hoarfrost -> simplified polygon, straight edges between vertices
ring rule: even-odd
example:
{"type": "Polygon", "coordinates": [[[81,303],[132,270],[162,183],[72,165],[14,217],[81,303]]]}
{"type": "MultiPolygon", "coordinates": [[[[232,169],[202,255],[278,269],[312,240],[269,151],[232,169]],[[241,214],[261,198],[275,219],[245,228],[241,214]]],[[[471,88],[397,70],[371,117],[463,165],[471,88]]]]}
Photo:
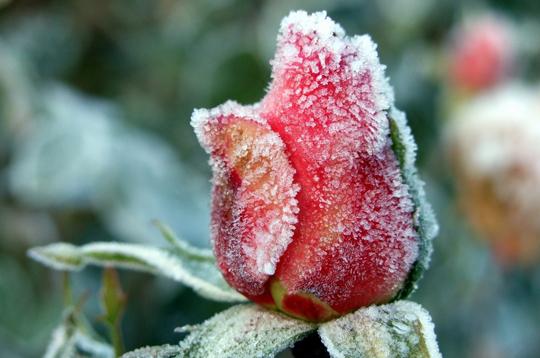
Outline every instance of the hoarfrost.
{"type": "Polygon", "coordinates": [[[230,101],[212,110],[196,110],[193,115],[192,122],[200,142],[211,156],[211,163],[213,170],[213,191],[212,236],[218,262],[225,276],[240,292],[251,295],[261,294],[268,277],[274,273],[279,259],[291,241],[296,221],[297,203],[295,197],[299,189],[293,182],[294,170],[288,161],[283,143],[277,134],[273,132],[265,121],[256,114],[255,107],[243,106],[230,101]]]}
{"type": "Polygon", "coordinates": [[[33,248],[29,252],[30,257],[54,269],[76,271],[83,269],[86,265],[111,266],[159,274],[189,286],[204,297],[215,300],[229,302],[238,302],[246,299],[230,288],[223,279],[215,264],[214,259],[210,252],[205,253],[201,250],[193,249],[191,253],[174,249],[168,250],[141,245],[107,242],[96,242],[78,247],[67,243],[57,243],[42,247],[33,248]]]}
{"type": "Polygon", "coordinates": [[[393,303],[380,306],[372,306],[360,309],[355,312],[330,322],[324,324],[318,329],[322,341],[332,358],[392,358],[396,357],[403,358],[408,357],[437,358],[442,357],[437,344],[432,321],[429,313],[418,304],[408,301],[397,301],[393,303]]]}
{"type": "Polygon", "coordinates": [[[278,277],[290,291],[308,291],[339,310],[346,311],[356,307],[342,306],[353,294],[357,296],[356,305],[373,303],[373,297],[387,296],[389,292],[396,292],[418,256],[417,234],[412,229],[415,207],[401,173],[398,161],[391,148],[388,112],[393,102],[393,94],[377,56],[376,46],[368,35],[347,37],[342,28],[322,12],[310,14],[300,11],[292,13],[282,21],[276,55],[272,62],[273,67],[272,82],[267,95],[258,107],[260,114],[281,137],[287,148],[291,163],[296,170],[295,181],[302,187],[297,197],[300,210],[293,240],[279,264],[277,273],[278,277]]]}
{"type": "Polygon", "coordinates": [[[202,358],[273,357],[296,342],[312,331],[316,329],[315,325],[291,318],[265,309],[255,305],[250,304],[235,306],[218,314],[199,325],[180,329],[180,331],[187,331],[191,333],[180,343],[181,351],[181,356],[193,358],[202,358]]]}
{"type": "Polygon", "coordinates": [[[88,327],[80,322],[81,320],[77,318],[78,314],[74,312],[71,307],[64,314],[64,319],[62,323],[54,329],[50,342],[44,354],[44,358],[70,358],[74,357],[101,358],[114,358],[114,353],[113,348],[96,336],[96,334],[88,327]]]}
{"type": "Polygon", "coordinates": [[[432,251],[432,241],[437,234],[439,229],[438,224],[431,206],[427,201],[424,190],[424,182],[419,178],[415,164],[417,147],[407,122],[405,114],[394,107],[392,107],[389,115],[392,146],[394,152],[398,159],[403,179],[407,185],[408,193],[412,198],[414,205],[414,226],[417,233],[419,242],[418,255],[407,281],[396,298],[407,298],[416,288],[416,283],[422,276],[424,271],[428,268],[432,251]]]}
{"type": "Polygon", "coordinates": [[[163,345],[161,346],[143,347],[127,353],[123,354],[120,358],[177,358],[180,351],[179,347],[175,345],[163,345]]]}

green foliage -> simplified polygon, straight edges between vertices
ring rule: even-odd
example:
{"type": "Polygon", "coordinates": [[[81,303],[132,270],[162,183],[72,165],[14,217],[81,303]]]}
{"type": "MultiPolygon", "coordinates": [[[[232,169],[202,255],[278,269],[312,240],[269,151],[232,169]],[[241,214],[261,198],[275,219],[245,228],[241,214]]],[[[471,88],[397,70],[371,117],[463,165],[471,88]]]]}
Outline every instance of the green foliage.
{"type": "Polygon", "coordinates": [[[185,251],[181,251],[176,247],[169,249],[161,249],[143,245],[107,242],[96,242],[78,247],[69,244],[61,243],[52,244],[47,246],[34,248],[29,251],[29,256],[42,263],[54,269],[76,271],[81,270],[85,265],[109,266],[124,268],[162,275],[184,284],[192,288],[202,296],[214,300],[228,302],[235,302],[244,301],[245,298],[228,286],[213,261],[207,256],[201,256],[198,250],[190,247],[185,243],[181,244],[185,251]]]}
{"type": "Polygon", "coordinates": [[[208,358],[212,357],[229,358],[271,357],[290,346],[317,327],[312,324],[284,316],[278,313],[273,312],[256,305],[249,304],[235,306],[218,314],[199,325],[189,327],[185,327],[179,330],[190,332],[186,338],[180,342],[181,356],[196,358],[208,358]]]}

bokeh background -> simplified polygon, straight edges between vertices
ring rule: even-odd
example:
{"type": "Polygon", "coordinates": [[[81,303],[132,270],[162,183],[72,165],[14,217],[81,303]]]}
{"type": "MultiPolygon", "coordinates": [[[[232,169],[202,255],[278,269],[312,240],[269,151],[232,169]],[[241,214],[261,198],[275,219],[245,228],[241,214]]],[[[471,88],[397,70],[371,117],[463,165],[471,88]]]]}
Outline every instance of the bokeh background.
{"type": "MultiPolygon", "coordinates": [[[[513,81],[534,89],[540,74],[540,5],[539,1],[365,0],[250,0],[72,0],[1,0],[0,11],[0,357],[37,357],[43,354],[55,326],[62,320],[62,277],[26,257],[27,248],[58,241],[80,244],[92,241],[114,240],[161,245],[162,239],[150,221],[157,218],[171,226],[183,238],[200,247],[209,246],[209,171],[206,155],[199,146],[188,122],[193,108],[217,106],[229,98],[249,104],[262,98],[270,77],[270,64],[280,20],[292,9],[325,10],[351,34],[369,33],[379,46],[380,57],[395,90],[397,106],[406,112],[419,147],[418,164],[441,227],[430,268],[412,299],[426,307],[433,316],[441,350],[445,357],[540,357],[540,262],[535,255],[540,231],[528,233],[527,258],[505,253],[501,240],[514,240],[518,232],[501,239],[478,226],[474,218],[475,204],[466,204],[460,188],[466,185],[447,148],[447,127],[460,108],[496,87],[513,81]],[[452,54],[460,44],[460,27],[486,16],[494,18],[513,33],[499,50],[507,63],[488,81],[468,87],[452,76],[452,54]]],[[[227,306],[198,298],[192,291],[173,282],[138,273],[120,272],[121,281],[129,301],[122,324],[126,348],[176,342],[180,337],[172,331],[176,326],[199,322],[227,306]]],[[[98,302],[102,270],[89,269],[71,276],[75,295],[86,295],[84,313],[97,332],[106,336],[98,302]]],[[[491,49],[484,49],[478,50],[482,59],[491,49]]],[[[533,157],[530,166],[538,165],[540,157],[533,157]]],[[[540,210],[531,216],[540,222],[540,210]]],[[[539,111],[530,115],[540,122],[539,111]]]]}

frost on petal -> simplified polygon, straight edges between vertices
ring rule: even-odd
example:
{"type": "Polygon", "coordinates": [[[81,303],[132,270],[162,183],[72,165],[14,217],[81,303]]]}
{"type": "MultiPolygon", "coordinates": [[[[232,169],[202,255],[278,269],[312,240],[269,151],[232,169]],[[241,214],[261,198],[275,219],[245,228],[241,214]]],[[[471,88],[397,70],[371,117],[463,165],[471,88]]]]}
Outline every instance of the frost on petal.
{"type": "Polygon", "coordinates": [[[372,306],[362,309],[338,319],[322,325],[319,330],[322,342],[327,348],[331,357],[336,358],[354,357],[377,358],[406,357],[431,358],[438,358],[442,357],[438,347],[432,321],[428,312],[416,303],[407,301],[397,301],[393,303],[381,306],[372,306]]]}
{"type": "Polygon", "coordinates": [[[291,241],[296,221],[297,207],[296,195],[299,187],[293,182],[294,170],[288,160],[283,142],[255,112],[253,107],[244,107],[232,102],[227,103],[212,110],[198,110],[194,112],[192,122],[200,142],[211,156],[211,163],[213,170],[213,188],[212,233],[215,251],[219,266],[228,282],[242,293],[253,298],[264,293],[264,286],[270,276],[274,274],[279,259],[291,241]]]}
{"type": "Polygon", "coordinates": [[[290,346],[316,328],[314,325],[291,318],[275,312],[270,311],[254,305],[238,305],[218,314],[199,325],[180,330],[191,332],[180,344],[182,357],[199,358],[218,357],[222,358],[273,357],[290,346]]]}
{"type": "Polygon", "coordinates": [[[388,110],[393,103],[392,93],[384,76],[384,68],[378,61],[375,46],[368,36],[346,37],[344,31],[323,13],[309,15],[304,12],[295,12],[283,20],[278,40],[278,49],[273,64],[273,80],[268,93],[261,103],[261,115],[280,136],[285,144],[296,173],[295,180],[302,188],[297,197],[300,211],[293,240],[279,263],[276,276],[287,292],[313,294],[341,314],[363,305],[387,301],[393,297],[401,287],[418,254],[417,235],[413,223],[414,206],[390,140],[388,110]]]}
{"type": "Polygon", "coordinates": [[[278,38],[277,52],[273,61],[272,83],[269,92],[262,102],[262,116],[268,119],[273,128],[278,128],[281,136],[297,140],[304,145],[290,148],[302,155],[316,157],[322,154],[324,160],[349,160],[351,153],[364,152],[374,153],[384,145],[384,135],[389,131],[385,113],[394,99],[384,74],[384,67],[379,62],[376,50],[376,46],[368,35],[348,37],[340,26],[327,17],[325,12],[318,12],[310,15],[302,11],[292,13],[283,20],[278,38]]]}

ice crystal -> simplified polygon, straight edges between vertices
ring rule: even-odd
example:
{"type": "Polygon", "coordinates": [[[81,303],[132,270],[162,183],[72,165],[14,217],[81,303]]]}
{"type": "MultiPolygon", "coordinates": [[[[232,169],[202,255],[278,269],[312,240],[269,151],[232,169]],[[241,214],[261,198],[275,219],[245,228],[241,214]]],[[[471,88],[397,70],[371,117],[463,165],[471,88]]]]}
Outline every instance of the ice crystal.
{"type": "Polygon", "coordinates": [[[55,328],[48,346],[44,354],[44,358],[66,358],[71,357],[106,358],[114,358],[114,353],[113,348],[98,337],[95,334],[91,329],[82,323],[76,312],[70,307],[64,314],[63,322],[55,328]]]}
{"type": "Polygon", "coordinates": [[[34,248],[29,251],[29,255],[38,261],[55,269],[75,271],[83,269],[85,265],[111,266],[130,269],[162,275],[189,286],[206,298],[222,301],[241,301],[245,299],[230,288],[223,279],[220,272],[215,265],[213,256],[209,253],[197,256],[174,250],[163,249],[134,244],[103,242],[96,242],[78,247],[65,243],[58,243],[43,247],[34,248]]]}
{"type": "Polygon", "coordinates": [[[288,162],[282,141],[257,114],[248,107],[243,107],[233,102],[227,103],[210,111],[199,110],[194,113],[192,121],[200,141],[212,155],[211,163],[214,171],[213,208],[213,216],[212,229],[215,242],[215,250],[218,262],[228,278],[237,284],[241,292],[253,295],[262,293],[264,283],[275,271],[277,262],[291,241],[296,220],[297,202],[295,198],[298,188],[293,182],[294,170],[288,162]]]}
{"type": "Polygon", "coordinates": [[[434,331],[434,326],[428,312],[416,303],[405,301],[398,301],[391,304],[363,308],[353,313],[323,325],[319,329],[319,333],[332,358],[375,358],[414,357],[435,358],[442,357],[439,351],[434,331]]]}
{"type": "Polygon", "coordinates": [[[215,357],[226,358],[249,357],[255,358],[272,357],[315,329],[314,325],[290,318],[252,304],[235,306],[214,316],[200,325],[185,328],[180,330],[191,332],[180,344],[182,357],[203,358],[215,357]]]}
{"type": "Polygon", "coordinates": [[[127,353],[123,354],[120,358],[177,358],[180,351],[180,349],[178,346],[168,345],[162,345],[164,346],[143,347],[127,353]]]}

